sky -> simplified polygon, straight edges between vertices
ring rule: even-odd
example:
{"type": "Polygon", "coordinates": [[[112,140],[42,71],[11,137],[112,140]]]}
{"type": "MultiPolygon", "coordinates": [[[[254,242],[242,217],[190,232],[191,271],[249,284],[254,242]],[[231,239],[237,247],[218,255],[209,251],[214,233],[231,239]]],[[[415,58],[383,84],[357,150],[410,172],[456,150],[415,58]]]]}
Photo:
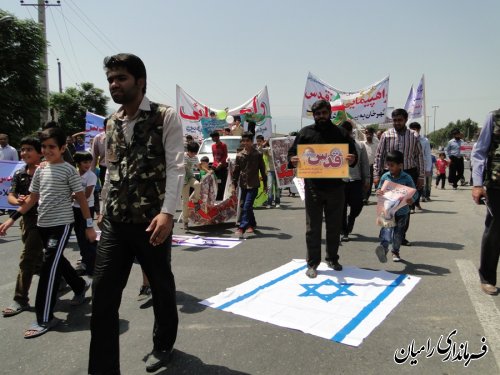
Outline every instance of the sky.
{"type": "MultiPolygon", "coordinates": [[[[301,118],[302,102],[307,75],[311,72],[324,81],[341,90],[350,91],[362,89],[390,74],[389,107],[404,107],[411,85],[417,86],[421,76],[425,75],[426,114],[429,132],[444,127],[450,122],[470,118],[481,126],[488,112],[500,107],[500,29],[497,24],[500,7],[499,0],[422,0],[416,1],[394,0],[359,0],[354,2],[319,0],[225,0],[147,0],[142,1],[126,0],[60,0],[61,6],[47,7],[46,14],[50,91],[58,91],[57,57],[61,62],[63,87],[74,86],[82,82],[90,82],[109,93],[101,61],[106,56],[121,52],[135,53],[145,62],[148,76],[148,98],[175,106],[175,92],[177,84],[200,102],[215,108],[235,107],[250,99],[267,84],[273,125],[278,133],[289,133],[312,121],[301,118]]],[[[0,0],[0,8],[19,18],[37,18],[37,9],[32,6],[21,6],[19,0],[0,0]]],[[[118,106],[110,101],[110,110],[118,106]]],[[[38,1],[24,0],[24,4],[38,1]]]]}

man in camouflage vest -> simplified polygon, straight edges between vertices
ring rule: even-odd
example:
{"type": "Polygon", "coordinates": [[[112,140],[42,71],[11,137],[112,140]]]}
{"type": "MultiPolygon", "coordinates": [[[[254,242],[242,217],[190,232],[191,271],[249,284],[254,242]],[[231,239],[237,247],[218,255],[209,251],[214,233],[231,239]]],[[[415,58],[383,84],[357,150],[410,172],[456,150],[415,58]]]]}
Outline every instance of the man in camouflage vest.
{"type": "Polygon", "coordinates": [[[155,319],[153,331],[153,349],[146,359],[146,371],[153,372],[168,363],[177,336],[178,318],[176,305],[174,276],[171,270],[171,251],[173,220],[184,171],[182,128],[174,108],[150,102],[146,96],[146,69],[140,58],[130,54],[120,54],[105,58],[104,66],[112,99],[123,106],[108,118],[106,125],[106,158],[108,168],[102,192],[102,203],[101,214],[98,219],[102,232],[98,248],[93,283],[93,294],[89,367],[89,374],[120,374],[118,312],[122,294],[130,272],[133,260],[136,256],[151,284],[155,319]]]}
{"type": "Polygon", "coordinates": [[[479,273],[481,284],[481,288],[486,294],[493,295],[499,294],[496,285],[497,266],[500,254],[500,109],[489,113],[478,140],[471,154],[473,186],[472,193],[472,197],[476,204],[487,204],[487,213],[484,231],[481,246],[481,255],[479,273]]]}

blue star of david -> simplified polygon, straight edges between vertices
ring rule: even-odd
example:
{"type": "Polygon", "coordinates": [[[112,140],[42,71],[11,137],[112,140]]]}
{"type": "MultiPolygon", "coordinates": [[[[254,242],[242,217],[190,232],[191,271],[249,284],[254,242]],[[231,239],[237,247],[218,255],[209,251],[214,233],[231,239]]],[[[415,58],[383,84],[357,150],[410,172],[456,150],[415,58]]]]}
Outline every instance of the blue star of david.
{"type": "Polygon", "coordinates": [[[353,285],[349,283],[342,283],[338,284],[330,279],[327,279],[320,283],[316,284],[299,284],[307,290],[303,293],[298,296],[301,297],[306,297],[315,296],[327,302],[329,302],[337,297],[346,296],[357,296],[349,290],[349,287],[353,285]],[[333,286],[337,287],[337,291],[330,294],[323,294],[317,290],[323,286],[333,286]]]}

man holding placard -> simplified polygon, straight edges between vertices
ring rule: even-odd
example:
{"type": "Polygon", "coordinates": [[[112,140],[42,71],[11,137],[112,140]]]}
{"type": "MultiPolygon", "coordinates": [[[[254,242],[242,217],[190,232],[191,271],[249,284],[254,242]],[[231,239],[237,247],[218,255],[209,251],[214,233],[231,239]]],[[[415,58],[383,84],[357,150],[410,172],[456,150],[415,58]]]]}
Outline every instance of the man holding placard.
{"type": "Polygon", "coordinates": [[[337,271],[341,271],[342,267],[338,260],[338,251],[344,203],[345,198],[344,193],[345,186],[342,178],[348,177],[348,166],[354,166],[357,161],[356,149],[353,141],[344,130],[335,125],[331,121],[331,104],[324,100],[317,100],[311,108],[315,123],[301,129],[288,153],[288,159],[291,165],[298,168],[297,175],[305,178],[306,237],[308,268],[305,275],[314,279],[317,275],[316,269],[321,261],[321,236],[323,216],[324,211],[326,226],[326,261],[328,266],[337,271]]]}

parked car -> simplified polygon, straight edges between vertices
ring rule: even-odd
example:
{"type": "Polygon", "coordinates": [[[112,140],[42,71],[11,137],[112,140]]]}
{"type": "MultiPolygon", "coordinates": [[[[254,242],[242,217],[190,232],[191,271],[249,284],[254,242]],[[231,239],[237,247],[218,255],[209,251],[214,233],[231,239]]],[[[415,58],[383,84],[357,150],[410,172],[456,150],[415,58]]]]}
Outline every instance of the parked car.
{"type": "MultiPolygon", "coordinates": [[[[237,153],[236,149],[240,146],[241,136],[221,136],[219,140],[227,145],[228,153],[228,158],[233,161],[235,161],[237,153]]],[[[203,140],[198,153],[198,157],[200,160],[203,156],[207,156],[209,160],[209,165],[211,165],[213,161],[212,146],[213,142],[211,138],[207,138],[203,140]]]]}

